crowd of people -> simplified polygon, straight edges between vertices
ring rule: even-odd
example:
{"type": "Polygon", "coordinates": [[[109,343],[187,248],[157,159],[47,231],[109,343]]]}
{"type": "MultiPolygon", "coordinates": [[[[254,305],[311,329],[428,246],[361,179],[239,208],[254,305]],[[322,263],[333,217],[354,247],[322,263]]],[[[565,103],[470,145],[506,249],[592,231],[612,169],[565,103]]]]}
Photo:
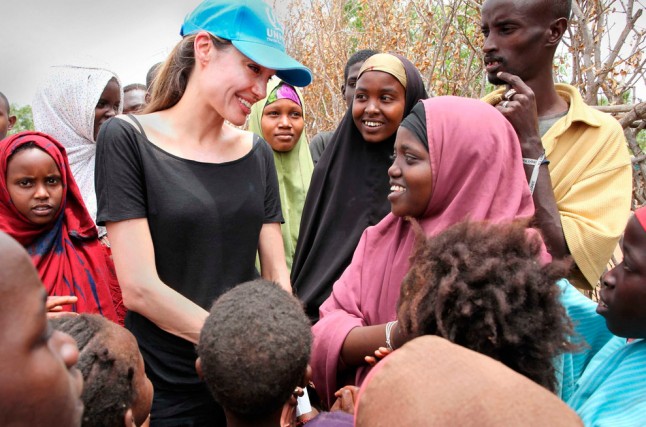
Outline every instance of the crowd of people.
{"type": "Polygon", "coordinates": [[[182,23],[179,42],[165,61],[152,65],[144,84],[124,84],[106,65],[80,63],[52,66],[33,99],[34,129],[6,136],[16,122],[6,96],[0,95],[0,342],[8,353],[0,362],[0,426],[221,426],[540,425],[641,425],[646,411],[646,207],[631,212],[632,162],[618,121],[587,106],[574,86],[554,83],[552,68],[555,51],[568,27],[570,0],[484,0],[481,11],[484,62],[489,82],[500,87],[480,100],[449,96],[429,97],[417,66],[398,53],[364,49],[349,55],[340,94],[348,109],[335,130],[309,136],[303,92],[316,75],[284,51],[284,32],[270,7],[258,0],[204,0],[182,23]],[[619,243],[624,259],[611,270],[606,266],[619,243]],[[580,292],[601,284],[600,299],[594,302],[580,292]]]}

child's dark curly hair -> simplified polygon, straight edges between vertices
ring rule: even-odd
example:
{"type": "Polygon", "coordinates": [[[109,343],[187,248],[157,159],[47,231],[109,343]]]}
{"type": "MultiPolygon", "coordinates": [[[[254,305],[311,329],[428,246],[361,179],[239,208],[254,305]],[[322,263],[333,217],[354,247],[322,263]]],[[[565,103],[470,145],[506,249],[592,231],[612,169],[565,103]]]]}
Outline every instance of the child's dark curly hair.
{"type": "Polygon", "coordinates": [[[554,282],[567,274],[569,263],[562,261],[541,266],[538,260],[542,243],[538,234],[528,234],[525,222],[518,221],[510,224],[493,224],[481,222],[462,222],[427,240],[417,224],[418,236],[411,260],[411,268],[402,284],[398,308],[399,329],[409,339],[423,335],[437,335],[495,359],[552,391],[556,389],[554,357],[573,348],[568,341],[572,328],[565,311],[559,300],[560,291],[554,282]]]}
{"type": "Polygon", "coordinates": [[[215,398],[224,408],[244,420],[259,420],[275,413],[286,403],[296,387],[302,384],[310,355],[312,341],[310,323],[297,299],[274,283],[261,279],[238,285],[221,296],[214,304],[201,332],[197,352],[200,357],[203,377],[215,398]]]}
{"type": "Polygon", "coordinates": [[[67,316],[51,319],[50,322],[53,328],[71,335],[76,340],[79,350],[79,358],[76,366],[80,371],[84,380],[82,399],[85,407],[83,415],[82,426],[87,427],[93,426],[110,427],[123,426],[125,413],[135,399],[135,391],[133,385],[133,379],[135,372],[136,360],[125,360],[117,355],[107,347],[110,321],[98,315],[83,314],[73,317],[67,316]]]}

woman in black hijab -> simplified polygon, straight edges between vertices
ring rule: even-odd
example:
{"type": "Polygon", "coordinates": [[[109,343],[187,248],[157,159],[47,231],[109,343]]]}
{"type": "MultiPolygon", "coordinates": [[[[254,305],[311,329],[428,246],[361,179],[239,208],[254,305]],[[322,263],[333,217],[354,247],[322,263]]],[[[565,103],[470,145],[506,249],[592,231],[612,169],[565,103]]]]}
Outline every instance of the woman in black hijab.
{"type": "Polygon", "coordinates": [[[420,73],[412,63],[403,57],[395,54],[377,54],[368,59],[361,68],[352,107],[348,111],[335,132],[329,145],[315,167],[302,215],[300,232],[291,272],[291,280],[296,294],[304,302],[307,314],[314,323],[318,320],[318,308],[331,293],[333,285],[349,264],[362,233],[368,227],[376,224],[391,210],[387,197],[390,187],[387,171],[392,162],[391,158],[397,129],[403,119],[418,101],[428,98],[420,73]]]}

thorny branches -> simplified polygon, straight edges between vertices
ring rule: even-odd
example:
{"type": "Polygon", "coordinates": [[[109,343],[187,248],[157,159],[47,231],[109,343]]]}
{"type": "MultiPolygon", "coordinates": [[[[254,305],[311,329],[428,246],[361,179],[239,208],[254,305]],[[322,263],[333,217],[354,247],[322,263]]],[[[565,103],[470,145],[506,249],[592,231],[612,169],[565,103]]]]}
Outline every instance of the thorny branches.
{"type": "Polygon", "coordinates": [[[473,0],[452,0],[448,1],[432,0],[293,0],[290,18],[290,30],[287,41],[290,52],[311,68],[316,76],[314,82],[304,93],[308,111],[308,131],[311,136],[322,130],[329,130],[335,127],[345,111],[345,107],[340,90],[343,78],[343,68],[348,57],[357,50],[369,48],[385,52],[399,52],[416,64],[422,75],[428,91],[435,96],[449,94],[479,97],[484,92],[483,69],[480,50],[479,5],[473,0]]]}
{"type": "MultiPolygon", "coordinates": [[[[428,91],[432,96],[449,95],[482,97],[488,89],[481,60],[480,7],[483,0],[290,0],[289,30],[287,43],[289,51],[312,69],[316,79],[305,91],[307,129],[310,137],[321,131],[334,129],[346,109],[340,92],[345,61],[356,50],[368,48],[401,53],[415,64],[421,72],[428,91]]],[[[644,104],[611,110],[619,105],[639,103],[637,88],[641,88],[641,97],[646,91],[645,75],[646,61],[646,19],[642,16],[645,0],[574,0],[570,26],[563,44],[565,48],[557,57],[554,70],[557,81],[568,81],[580,89],[588,105],[609,104],[608,111],[620,120],[634,156],[635,172],[635,198],[638,204],[646,203],[646,156],[638,145],[638,134],[644,130],[644,104]]]]}
{"type": "Polygon", "coordinates": [[[570,74],[572,83],[582,91],[586,104],[598,105],[600,93],[611,104],[624,104],[626,93],[632,94],[637,84],[644,85],[644,69],[646,59],[643,54],[646,44],[646,26],[641,18],[643,13],[643,0],[581,0],[573,2],[573,12],[568,33],[569,37],[564,41],[571,55],[571,67],[561,74],[570,74]]]}

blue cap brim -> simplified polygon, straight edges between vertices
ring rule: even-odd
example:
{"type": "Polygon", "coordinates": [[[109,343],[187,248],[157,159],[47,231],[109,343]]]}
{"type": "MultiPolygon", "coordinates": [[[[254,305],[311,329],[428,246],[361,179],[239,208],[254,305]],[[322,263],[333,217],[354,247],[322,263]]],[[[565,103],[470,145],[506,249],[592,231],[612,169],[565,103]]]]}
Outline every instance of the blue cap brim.
{"type": "Polygon", "coordinates": [[[282,51],[264,44],[254,42],[234,40],[232,43],[239,51],[252,60],[262,66],[267,68],[276,70],[276,76],[282,80],[293,86],[304,87],[308,85],[312,82],[312,74],[309,69],[282,51]]]}

